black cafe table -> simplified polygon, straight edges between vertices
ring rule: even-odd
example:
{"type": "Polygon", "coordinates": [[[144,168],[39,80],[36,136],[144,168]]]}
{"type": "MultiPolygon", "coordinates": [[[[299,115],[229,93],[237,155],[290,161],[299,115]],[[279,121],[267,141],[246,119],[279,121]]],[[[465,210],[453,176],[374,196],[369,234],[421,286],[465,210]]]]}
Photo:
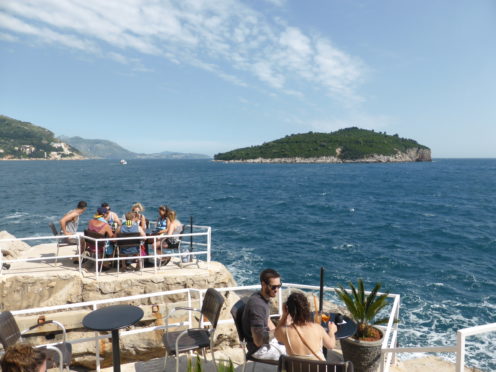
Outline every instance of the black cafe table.
{"type": "MultiPolygon", "coordinates": [[[[342,315],[342,322],[337,324],[336,323],[337,328],[337,332],[335,334],[335,338],[338,339],[342,339],[353,336],[356,332],[357,330],[357,326],[356,322],[351,319],[347,316],[342,315]]],[[[334,323],[336,314],[332,313],[331,315],[330,313],[330,321],[334,323]]],[[[324,327],[324,328],[328,329],[328,327],[326,323],[324,327]]]]}
{"type": "Polygon", "coordinates": [[[112,333],[113,370],[116,372],[120,372],[120,358],[119,335],[119,329],[121,329],[135,324],[143,317],[144,313],[141,308],[131,305],[114,305],[95,310],[88,314],[83,319],[83,326],[90,330],[99,331],[111,331],[112,333]]]}
{"type": "MultiPolygon", "coordinates": [[[[335,339],[343,339],[354,335],[357,329],[357,323],[347,316],[342,315],[342,322],[337,324],[336,323],[337,328],[337,332],[335,334],[335,339]]],[[[325,315],[330,316],[330,321],[335,323],[335,318],[337,314],[333,313],[329,314],[330,313],[324,313],[325,315]]],[[[321,326],[328,332],[328,326],[327,322],[321,321],[321,326]]],[[[310,313],[313,322],[315,311],[310,313]]]]}

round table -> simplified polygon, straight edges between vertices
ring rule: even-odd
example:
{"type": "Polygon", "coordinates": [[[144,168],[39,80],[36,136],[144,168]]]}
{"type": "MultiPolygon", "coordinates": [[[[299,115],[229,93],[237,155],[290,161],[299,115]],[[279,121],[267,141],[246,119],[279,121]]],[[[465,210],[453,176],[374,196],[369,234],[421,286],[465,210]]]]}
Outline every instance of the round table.
{"type": "Polygon", "coordinates": [[[83,319],[83,326],[91,330],[98,331],[111,331],[112,333],[113,371],[120,372],[120,359],[119,336],[119,329],[127,327],[136,323],[143,317],[144,313],[141,308],[131,305],[114,305],[95,310],[88,314],[83,319]]]}
{"type": "MultiPolygon", "coordinates": [[[[337,332],[335,334],[335,338],[337,339],[341,339],[346,338],[352,336],[356,333],[357,328],[357,324],[352,319],[347,316],[343,316],[343,322],[338,324],[336,324],[337,328],[337,332]]],[[[334,320],[336,315],[337,314],[334,313],[330,314],[330,321],[334,322],[334,320]]],[[[327,328],[327,323],[325,326],[326,330],[327,328]]]]}
{"type": "MultiPolygon", "coordinates": [[[[341,339],[349,337],[354,335],[357,329],[357,323],[347,316],[342,315],[343,322],[339,324],[336,324],[337,328],[337,332],[335,334],[335,339],[341,339]]],[[[337,314],[335,313],[323,313],[331,317],[329,321],[334,322],[335,318],[337,314]]],[[[328,326],[327,322],[322,321],[321,326],[325,328],[328,332],[328,326]]],[[[310,313],[313,322],[315,311],[310,313]]]]}

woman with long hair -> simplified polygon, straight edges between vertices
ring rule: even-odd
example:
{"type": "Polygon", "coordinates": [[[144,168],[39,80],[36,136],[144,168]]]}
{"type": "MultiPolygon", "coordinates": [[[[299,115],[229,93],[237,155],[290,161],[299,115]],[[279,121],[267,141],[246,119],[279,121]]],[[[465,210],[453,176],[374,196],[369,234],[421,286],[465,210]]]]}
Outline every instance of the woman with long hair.
{"type": "MultiPolygon", "coordinates": [[[[182,233],[183,226],[181,222],[176,218],[176,212],[171,209],[167,209],[167,227],[165,235],[174,235],[182,233]]],[[[164,242],[161,243],[162,248],[165,249],[170,248],[175,245],[179,242],[179,238],[175,237],[167,237],[164,242]]],[[[171,257],[167,257],[163,260],[162,264],[166,264],[170,261],[171,257]]]]}
{"type": "MultiPolygon", "coordinates": [[[[167,227],[168,217],[167,219],[168,208],[165,204],[158,207],[158,216],[155,227],[151,234],[152,235],[163,235],[167,233],[167,227]]],[[[153,247],[160,255],[162,251],[161,246],[162,239],[155,238],[157,239],[149,239],[149,243],[154,245],[153,247]]]]}
{"type": "Polygon", "coordinates": [[[328,322],[328,332],[319,324],[315,323],[311,320],[310,307],[307,298],[303,293],[295,292],[290,295],[283,307],[283,313],[274,334],[277,340],[285,345],[288,355],[304,358],[324,361],[325,359],[322,351],[323,347],[330,349],[335,348],[335,335],[337,328],[333,322],[328,322]]]}

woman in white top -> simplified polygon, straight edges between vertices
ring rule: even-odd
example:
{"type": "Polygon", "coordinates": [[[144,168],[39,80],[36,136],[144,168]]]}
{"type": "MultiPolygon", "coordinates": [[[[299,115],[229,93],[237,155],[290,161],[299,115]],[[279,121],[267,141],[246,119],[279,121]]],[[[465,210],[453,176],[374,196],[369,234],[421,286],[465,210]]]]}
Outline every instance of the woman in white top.
{"type": "Polygon", "coordinates": [[[281,318],[275,331],[275,336],[277,340],[285,345],[288,355],[304,358],[325,361],[322,349],[324,345],[328,350],[335,347],[335,333],[337,329],[336,325],[332,322],[328,323],[328,332],[319,324],[311,321],[309,304],[305,295],[296,291],[290,295],[283,307],[283,313],[281,318]]]}

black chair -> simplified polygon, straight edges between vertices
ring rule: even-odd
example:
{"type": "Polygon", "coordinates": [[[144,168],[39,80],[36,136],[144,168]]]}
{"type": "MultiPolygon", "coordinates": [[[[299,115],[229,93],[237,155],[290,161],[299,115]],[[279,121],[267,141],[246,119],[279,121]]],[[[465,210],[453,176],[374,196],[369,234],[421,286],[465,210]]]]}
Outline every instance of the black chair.
{"type": "MultiPolygon", "coordinates": [[[[87,252],[90,257],[96,258],[96,253],[98,249],[98,258],[105,258],[106,254],[105,255],[105,250],[107,243],[110,244],[112,243],[108,242],[108,237],[107,234],[101,234],[97,232],[91,230],[85,229],[84,232],[84,238],[86,249],[85,247],[85,252],[81,252],[83,257],[87,252]],[[99,241],[97,245],[94,239],[107,239],[106,241],[99,241]],[[88,239],[86,237],[93,238],[93,239],[88,239]]],[[[103,271],[103,261],[100,265],[99,271],[103,271]]],[[[115,248],[113,251],[112,258],[115,254],[115,248]]]]}
{"type": "Polygon", "coordinates": [[[178,353],[185,352],[199,349],[203,349],[203,356],[205,348],[210,348],[214,364],[217,366],[213,350],[214,336],[221,310],[225,300],[221,294],[213,288],[209,288],[205,294],[201,310],[187,307],[178,307],[173,309],[166,317],[166,332],[163,337],[163,342],[166,350],[164,362],[164,371],[166,367],[168,354],[175,355],[176,361],[176,372],[179,372],[179,360],[178,353]],[[199,323],[201,324],[204,316],[211,322],[211,328],[192,328],[182,331],[168,332],[168,326],[169,318],[174,312],[179,310],[194,311],[201,313],[199,323]]]}
{"type": "MultiPolygon", "coordinates": [[[[136,256],[141,257],[141,247],[143,243],[144,245],[144,240],[139,233],[120,233],[116,236],[119,238],[129,237],[135,237],[138,239],[120,240],[115,241],[115,246],[117,253],[118,257],[128,257],[126,256],[132,257],[136,256]],[[137,248],[137,254],[131,254],[127,255],[121,253],[121,249],[122,250],[126,248],[137,248]]],[[[143,259],[138,258],[138,266],[141,270],[143,267],[143,259]]]]}
{"type": "Polygon", "coordinates": [[[344,362],[338,363],[314,360],[304,359],[293,356],[288,356],[282,355],[279,360],[278,365],[278,372],[286,371],[287,372],[353,372],[353,364],[350,362],[344,362]]]}
{"type": "Polygon", "coordinates": [[[246,364],[249,360],[253,362],[253,366],[252,371],[254,371],[256,363],[260,363],[272,365],[278,365],[278,361],[276,360],[259,359],[252,356],[251,354],[247,353],[246,346],[246,337],[243,331],[242,322],[242,317],[245,306],[249,299],[249,297],[243,297],[238,301],[234,304],[230,311],[234,321],[238,335],[245,357],[245,362],[242,371],[245,371],[246,364]]]}
{"type": "MultiPolygon", "coordinates": [[[[182,233],[183,235],[186,229],[186,225],[183,225],[180,233],[178,234],[182,235],[176,238],[176,242],[172,244],[166,241],[168,239],[162,239],[160,245],[162,253],[165,249],[175,250],[180,253],[181,251],[182,237],[183,239],[182,233]]],[[[180,256],[179,266],[182,268],[183,266],[183,257],[185,256],[180,256]]],[[[197,257],[196,262],[197,266],[199,267],[198,259],[197,257]]],[[[191,259],[191,256],[187,257],[191,259]]]]}
{"type": "Polygon", "coordinates": [[[11,312],[9,311],[0,312],[0,342],[3,346],[4,350],[20,341],[23,334],[43,325],[50,324],[54,324],[61,328],[63,333],[63,342],[54,345],[38,346],[36,347],[45,351],[48,357],[47,364],[47,368],[54,368],[58,365],[61,372],[62,372],[64,367],[68,367],[71,361],[72,353],[72,345],[66,342],[66,331],[64,326],[59,322],[52,320],[47,320],[42,323],[34,325],[21,332],[11,312]]]}
{"type": "MultiPolygon", "coordinates": [[[[57,239],[57,256],[58,258],[59,252],[59,248],[62,246],[66,246],[78,244],[73,242],[70,238],[65,238],[63,239],[57,239]]],[[[54,236],[60,236],[62,235],[57,229],[53,222],[49,222],[49,225],[50,229],[54,236]]],[[[57,262],[57,258],[56,258],[55,262],[57,262]]]]}

